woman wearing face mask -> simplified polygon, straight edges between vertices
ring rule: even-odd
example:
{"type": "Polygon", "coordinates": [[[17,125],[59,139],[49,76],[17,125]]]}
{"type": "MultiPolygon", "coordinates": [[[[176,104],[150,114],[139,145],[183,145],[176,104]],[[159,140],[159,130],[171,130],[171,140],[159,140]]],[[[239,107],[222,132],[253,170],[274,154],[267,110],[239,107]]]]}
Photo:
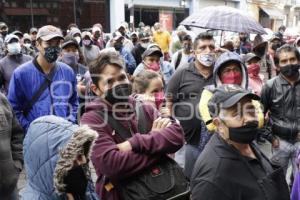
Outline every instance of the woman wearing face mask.
{"type": "Polygon", "coordinates": [[[262,79],[260,76],[260,57],[259,57],[252,53],[247,53],[249,54],[245,55],[245,62],[247,66],[247,68],[249,79],[249,86],[253,91],[255,94],[260,96],[263,84],[264,84],[262,79]]]}
{"type": "Polygon", "coordinates": [[[36,200],[40,199],[49,200],[98,200],[98,197],[94,191],[89,164],[89,159],[90,149],[98,134],[86,126],[79,126],[71,123],[62,118],[54,116],[44,116],[34,121],[30,126],[24,141],[24,160],[27,177],[26,185],[24,189],[21,193],[21,200],[36,200]]]}
{"type": "Polygon", "coordinates": [[[92,61],[98,57],[100,51],[99,47],[93,44],[92,39],[92,34],[90,32],[84,31],[86,32],[83,32],[81,36],[82,36],[82,45],[81,50],[83,53],[83,55],[85,60],[85,64],[88,66],[92,61]]]}
{"type": "Polygon", "coordinates": [[[8,94],[8,90],[10,81],[13,73],[15,69],[24,63],[28,62],[28,61],[32,60],[32,57],[28,55],[22,54],[21,49],[19,38],[15,35],[10,34],[6,37],[4,42],[7,52],[5,57],[0,60],[0,90],[3,86],[3,90],[5,94],[8,94]]]}
{"type": "Polygon", "coordinates": [[[143,102],[152,104],[157,109],[165,116],[170,116],[170,114],[167,109],[166,109],[164,104],[165,100],[164,91],[163,92],[164,85],[163,80],[160,74],[156,72],[149,70],[145,70],[139,74],[134,78],[133,85],[133,93],[136,93],[136,99],[139,100],[143,101],[143,102]]]}

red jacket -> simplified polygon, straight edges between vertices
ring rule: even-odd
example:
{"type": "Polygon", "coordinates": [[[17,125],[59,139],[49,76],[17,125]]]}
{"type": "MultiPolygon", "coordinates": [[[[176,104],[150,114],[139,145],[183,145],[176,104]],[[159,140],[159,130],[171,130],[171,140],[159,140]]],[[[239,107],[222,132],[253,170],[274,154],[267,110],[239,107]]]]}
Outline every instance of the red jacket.
{"type": "MultiPolygon", "coordinates": [[[[137,134],[137,119],[134,113],[114,113],[119,117],[131,116],[130,120],[119,120],[124,127],[129,128],[128,122],[130,123],[133,130],[136,134],[128,140],[131,144],[133,149],[131,152],[120,152],[117,147],[117,144],[122,142],[122,139],[115,134],[111,127],[107,123],[103,123],[102,118],[95,112],[100,110],[106,112],[111,112],[111,106],[107,105],[105,102],[98,98],[91,102],[86,108],[86,112],[81,119],[81,124],[87,124],[93,129],[97,131],[99,135],[95,142],[92,151],[91,159],[95,168],[98,178],[96,185],[96,190],[103,200],[119,200],[123,199],[118,194],[116,188],[118,181],[134,175],[155,162],[163,155],[176,152],[183,144],[183,131],[180,125],[174,121],[170,126],[160,131],[151,131],[146,135],[137,134]],[[103,186],[110,181],[114,184],[114,188],[108,192],[103,186]]],[[[147,105],[143,105],[146,116],[151,124],[158,116],[157,111],[151,106],[147,105]]],[[[130,104],[134,107],[135,103],[134,99],[130,99],[130,104]]]]}

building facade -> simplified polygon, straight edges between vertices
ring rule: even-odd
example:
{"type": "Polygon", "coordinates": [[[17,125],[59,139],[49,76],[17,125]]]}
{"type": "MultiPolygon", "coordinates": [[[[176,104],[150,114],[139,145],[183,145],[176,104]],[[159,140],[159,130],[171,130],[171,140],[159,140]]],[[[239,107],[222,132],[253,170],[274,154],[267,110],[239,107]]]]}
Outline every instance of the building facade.
{"type": "Polygon", "coordinates": [[[86,28],[96,23],[101,23],[105,28],[107,23],[108,18],[107,13],[107,7],[106,0],[25,0],[2,0],[0,3],[0,21],[4,21],[10,26],[11,30],[15,30],[28,31],[32,26],[36,27],[40,27],[46,24],[51,24],[59,27],[65,30],[69,24],[74,22],[82,28],[86,28]]]}

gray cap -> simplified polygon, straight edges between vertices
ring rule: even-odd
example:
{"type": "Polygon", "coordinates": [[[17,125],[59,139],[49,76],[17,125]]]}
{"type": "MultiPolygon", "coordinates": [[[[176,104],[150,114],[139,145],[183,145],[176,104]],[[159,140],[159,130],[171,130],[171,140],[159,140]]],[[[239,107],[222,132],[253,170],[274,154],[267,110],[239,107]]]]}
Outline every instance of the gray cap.
{"type": "Polygon", "coordinates": [[[75,34],[79,34],[81,37],[81,31],[77,28],[75,27],[71,29],[68,34],[72,36],[73,38],[75,34]]]}
{"type": "Polygon", "coordinates": [[[62,48],[64,48],[70,45],[74,45],[78,50],[79,48],[79,46],[77,41],[72,36],[68,35],[69,36],[66,36],[62,44],[62,48]]]}
{"type": "Polygon", "coordinates": [[[244,63],[245,62],[246,63],[255,58],[259,60],[261,60],[261,58],[255,54],[253,53],[249,53],[243,56],[244,63]]]}
{"type": "Polygon", "coordinates": [[[92,40],[92,35],[89,31],[86,31],[82,32],[81,36],[83,40],[86,36],[89,37],[90,40],[92,40]]]}
{"type": "Polygon", "coordinates": [[[38,29],[34,27],[30,29],[30,34],[34,33],[35,31],[37,34],[38,30],[38,29]]]}
{"type": "Polygon", "coordinates": [[[44,41],[48,41],[54,38],[57,38],[64,39],[62,33],[60,29],[54,26],[50,25],[47,25],[42,27],[38,30],[37,37],[38,40],[39,38],[43,40],[44,41]]]}
{"type": "Polygon", "coordinates": [[[163,57],[163,56],[162,52],[160,48],[156,46],[152,46],[151,48],[148,47],[142,55],[142,57],[143,59],[148,56],[150,56],[154,54],[156,54],[160,56],[158,57],[163,57]]]}
{"type": "Polygon", "coordinates": [[[12,39],[17,39],[19,43],[19,37],[13,34],[10,34],[6,36],[4,41],[7,45],[12,39]]]}

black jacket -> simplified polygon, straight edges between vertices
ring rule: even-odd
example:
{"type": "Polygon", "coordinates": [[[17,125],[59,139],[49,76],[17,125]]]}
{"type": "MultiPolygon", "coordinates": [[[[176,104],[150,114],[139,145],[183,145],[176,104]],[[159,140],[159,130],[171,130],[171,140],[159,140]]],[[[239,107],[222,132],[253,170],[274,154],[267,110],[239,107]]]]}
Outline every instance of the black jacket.
{"type": "Polygon", "coordinates": [[[269,110],[270,123],[269,121],[270,130],[272,130],[273,134],[278,136],[283,139],[293,142],[296,139],[297,135],[300,131],[300,125],[299,121],[300,117],[300,80],[293,86],[286,81],[281,74],[272,79],[267,81],[262,90],[261,97],[261,101],[264,107],[265,113],[269,110]]]}
{"type": "Polygon", "coordinates": [[[235,148],[228,144],[216,133],[212,137],[210,141],[198,159],[195,166],[192,177],[191,184],[192,200],[201,200],[199,199],[211,200],[289,200],[289,192],[282,169],[271,165],[271,164],[263,154],[252,144],[252,148],[256,153],[257,159],[248,159],[240,154],[235,148]]]}
{"type": "Polygon", "coordinates": [[[8,197],[12,193],[15,188],[17,184],[19,174],[22,169],[23,158],[22,149],[23,139],[24,133],[16,118],[13,114],[12,108],[11,107],[4,95],[0,93],[0,199],[8,199],[7,195],[8,197]]]}
{"type": "Polygon", "coordinates": [[[136,62],[136,66],[138,66],[142,61],[142,55],[146,49],[142,47],[140,43],[138,43],[132,50],[132,52],[131,52],[136,62]]]}

